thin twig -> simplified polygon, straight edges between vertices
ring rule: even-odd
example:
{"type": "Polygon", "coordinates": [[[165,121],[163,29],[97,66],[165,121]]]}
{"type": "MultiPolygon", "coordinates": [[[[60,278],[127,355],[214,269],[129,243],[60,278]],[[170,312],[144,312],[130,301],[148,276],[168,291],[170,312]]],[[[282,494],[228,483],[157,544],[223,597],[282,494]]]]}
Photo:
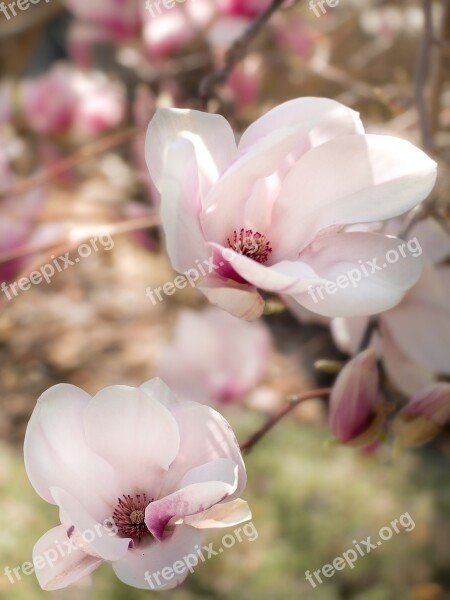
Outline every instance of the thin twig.
{"type": "Polygon", "coordinates": [[[143,128],[134,127],[122,131],[116,132],[81,148],[71,155],[56,163],[47,169],[19,182],[11,187],[0,192],[0,199],[3,198],[21,195],[28,192],[37,187],[42,186],[55,179],[63,173],[75,167],[86,160],[107,150],[131,140],[136,136],[144,132],[143,128]]]}
{"type": "Polygon", "coordinates": [[[301,393],[291,398],[286,405],[268,419],[266,423],[257,431],[240,444],[241,451],[249,452],[259,440],[269,432],[272,428],[276,426],[278,422],[291,412],[302,402],[310,399],[328,396],[331,392],[332,388],[321,388],[301,393]]]}
{"type": "Polygon", "coordinates": [[[206,110],[209,99],[213,90],[217,85],[226,83],[227,80],[235,66],[242,60],[248,51],[248,47],[251,42],[258,34],[274,13],[281,7],[285,0],[273,0],[268,8],[261,13],[250,25],[245,31],[232,45],[225,54],[224,66],[220,69],[203,78],[199,87],[199,91],[203,109],[206,110]]]}
{"type": "Polygon", "coordinates": [[[431,132],[429,109],[427,105],[426,94],[426,87],[429,77],[431,53],[434,37],[432,19],[432,0],[422,0],[424,16],[424,28],[418,52],[413,90],[413,94],[418,113],[423,145],[424,149],[433,149],[433,142],[431,132]]]}

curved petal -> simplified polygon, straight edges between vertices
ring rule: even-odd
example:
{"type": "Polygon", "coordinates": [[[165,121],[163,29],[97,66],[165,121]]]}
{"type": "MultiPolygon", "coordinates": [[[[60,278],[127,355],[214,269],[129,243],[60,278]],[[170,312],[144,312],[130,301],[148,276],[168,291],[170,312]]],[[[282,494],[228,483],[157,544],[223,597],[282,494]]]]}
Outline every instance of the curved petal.
{"type": "Polygon", "coordinates": [[[38,540],[33,549],[33,562],[35,566],[35,573],[41,587],[46,591],[52,591],[64,588],[68,586],[89,574],[102,564],[103,560],[89,555],[78,548],[74,548],[70,545],[65,526],[61,525],[48,531],[38,540]],[[62,556],[60,549],[67,547],[67,551],[62,556]]]}
{"type": "Polygon", "coordinates": [[[254,320],[260,317],[264,310],[264,301],[253,286],[240,284],[232,280],[219,277],[206,277],[196,286],[213,305],[223,309],[235,316],[249,321],[254,320]]]}
{"type": "Polygon", "coordinates": [[[202,512],[229,497],[235,492],[238,484],[238,465],[230,459],[219,459],[189,470],[179,484],[180,489],[160,499],[149,504],[145,513],[145,524],[154,537],[159,540],[163,538],[165,527],[173,517],[183,517],[202,512]]]}
{"type": "Polygon", "coordinates": [[[369,323],[369,317],[360,317],[342,318],[338,317],[333,319],[332,320],[330,326],[332,336],[335,343],[341,352],[352,355],[358,352],[365,332],[369,323]]]}
{"type": "Polygon", "coordinates": [[[180,137],[190,140],[194,145],[199,169],[200,187],[203,198],[210,188],[234,158],[237,150],[234,134],[229,124],[222,116],[185,109],[178,109],[160,108],[148,126],[146,141],[146,160],[150,175],[156,187],[161,191],[162,180],[167,164],[167,153],[170,145],[180,137]]]}
{"type": "Polygon", "coordinates": [[[269,291],[280,293],[298,294],[304,292],[313,284],[325,283],[327,281],[316,274],[316,272],[307,264],[300,261],[285,261],[269,266],[259,263],[244,255],[234,251],[229,248],[225,248],[217,244],[211,243],[211,247],[218,251],[222,257],[242,279],[250,283],[256,287],[269,291]]]}
{"type": "Polygon", "coordinates": [[[437,373],[450,375],[450,341],[449,312],[438,308],[430,304],[405,303],[397,310],[390,311],[383,316],[383,322],[403,354],[413,361],[437,373]]]}
{"type": "MultiPolygon", "coordinates": [[[[155,590],[166,590],[175,587],[184,581],[188,573],[188,568],[184,560],[188,557],[196,556],[201,540],[199,532],[195,528],[185,525],[178,525],[170,536],[159,542],[152,540],[148,542],[143,542],[128,552],[124,558],[112,565],[117,576],[122,582],[137,588],[155,590]],[[171,569],[171,573],[163,570],[166,568],[171,569]]],[[[191,569],[195,566],[190,560],[191,569]]]]}
{"type": "Polygon", "coordinates": [[[197,161],[193,144],[184,138],[173,143],[167,151],[167,163],[162,177],[160,215],[165,237],[167,252],[173,268],[180,273],[196,267],[195,261],[207,259],[211,253],[206,246],[199,222],[200,198],[197,161]]]}
{"type": "Polygon", "coordinates": [[[219,459],[229,459],[238,465],[239,476],[237,489],[230,500],[239,497],[245,487],[247,479],[245,467],[237,440],[231,427],[222,415],[208,406],[189,401],[183,401],[172,407],[172,413],[178,424],[180,435],[180,450],[178,456],[171,466],[167,475],[160,493],[161,498],[179,489],[181,480],[191,469],[219,459]]]}
{"type": "Polygon", "coordinates": [[[111,386],[100,391],[90,402],[85,412],[85,424],[86,436],[89,446],[112,465],[120,477],[121,491],[120,495],[145,492],[150,496],[157,497],[161,483],[161,479],[178,453],[180,440],[177,423],[169,411],[157,398],[149,396],[146,391],[126,386],[111,386]]]}
{"type": "Polygon", "coordinates": [[[119,560],[126,554],[131,538],[121,538],[113,534],[112,530],[107,528],[100,522],[93,518],[81,503],[74,497],[61,488],[52,487],[51,492],[54,500],[60,509],[63,523],[69,521],[80,535],[80,539],[85,546],[84,550],[89,554],[96,555],[104,560],[111,561],[119,560]]]}
{"type": "Polygon", "coordinates": [[[395,386],[404,394],[408,396],[414,395],[417,391],[424,388],[435,380],[432,370],[429,369],[415,362],[401,350],[382,320],[381,327],[382,335],[381,339],[382,347],[383,364],[388,376],[395,386]]]}
{"type": "Polygon", "coordinates": [[[193,527],[200,529],[220,528],[233,526],[249,520],[253,517],[248,504],[243,500],[239,498],[230,502],[226,502],[218,504],[202,512],[184,518],[184,523],[193,527]]]}
{"type": "Polygon", "coordinates": [[[271,110],[251,124],[241,137],[238,148],[242,151],[255,144],[278,128],[295,128],[301,122],[309,121],[317,125],[312,129],[310,138],[311,142],[311,147],[315,147],[331,139],[345,135],[365,133],[358,113],[334,100],[326,98],[312,97],[304,97],[285,102],[271,110]]]}
{"type": "Polygon", "coordinates": [[[48,389],[38,400],[26,430],[24,446],[25,467],[30,480],[37,493],[48,502],[55,503],[49,489],[53,486],[61,487],[77,497],[89,510],[96,519],[104,519],[109,513],[109,502],[119,494],[118,481],[112,468],[87,445],[84,428],[84,412],[91,402],[90,396],[80,389],[72,385],[60,384],[48,389]]]}
{"type": "Polygon", "coordinates": [[[310,243],[319,231],[331,226],[383,220],[405,213],[427,197],[436,182],[436,163],[420,150],[407,141],[389,136],[373,135],[355,135],[332,140],[312,150],[302,157],[291,170],[283,183],[279,198],[273,209],[273,227],[269,235],[274,249],[272,260],[287,258],[295,259],[300,251],[310,243]]]}
{"type": "Polygon", "coordinates": [[[329,317],[341,317],[364,316],[388,310],[400,302],[407,290],[413,286],[420,277],[422,266],[421,258],[405,254],[405,259],[398,249],[404,243],[398,239],[372,233],[351,232],[320,237],[301,255],[301,259],[312,267],[317,274],[328,281],[326,285],[312,286],[307,293],[293,296],[299,303],[314,312],[329,317]],[[395,252],[398,259],[393,263],[391,255],[395,252]]]}
{"type": "Polygon", "coordinates": [[[243,227],[246,216],[249,228],[256,229],[258,224],[248,220],[249,212],[246,208],[247,202],[251,199],[256,181],[270,177],[279,185],[293,165],[312,148],[338,136],[355,133],[354,119],[348,115],[341,119],[341,105],[324,99],[321,109],[307,111],[309,118],[302,118],[292,124],[292,119],[287,119],[285,126],[276,126],[270,134],[262,136],[257,143],[247,145],[245,139],[236,159],[219,179],[204,202],[205,211],[201,216],[202,227],[207,240],[223,244],[234,230],[238,231],[243,227]]]}

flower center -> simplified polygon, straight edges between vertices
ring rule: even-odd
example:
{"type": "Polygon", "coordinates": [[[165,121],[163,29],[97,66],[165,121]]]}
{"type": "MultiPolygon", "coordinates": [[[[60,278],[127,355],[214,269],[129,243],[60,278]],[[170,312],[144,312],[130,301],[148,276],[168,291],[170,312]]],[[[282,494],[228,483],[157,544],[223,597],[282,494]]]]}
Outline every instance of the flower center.
{"type": "Polygon", "coordinates": [[[151,501],[148,501],[145,494],[137,494],[136,496],[124,495],[118,499],[118,503],[113,514],[113,518],[119,532],[125,536],[140,540],[143,536],[151,535],[145,524],[145,510],[151,501]]]}
{"type": "Polygon", "coordinates": [[[258,232],[254,233],[252,229],[246,230],[242,228],[238,234],[236,230],[234,230],[232,238],[228,237],[227,240],[228,247],[232,249],[236,252],[254,260],[257,262],[262,264],[268,261],[269,255],[272,251],[269,240],[262,234],[258,232]]]}

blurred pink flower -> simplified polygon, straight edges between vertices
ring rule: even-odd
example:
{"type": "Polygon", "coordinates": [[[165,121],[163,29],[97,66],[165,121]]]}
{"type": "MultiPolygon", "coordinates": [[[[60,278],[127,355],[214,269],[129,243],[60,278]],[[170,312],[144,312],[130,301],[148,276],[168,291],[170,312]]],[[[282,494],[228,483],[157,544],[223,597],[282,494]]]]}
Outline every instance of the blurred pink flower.
{"type": "Polygon", "coordinates": [[[33,79],[27,79],[23,81],[19,92],[22,112],[29,126],[39,134],[52,134],[64,132],[70,127],[77,104],[77,96],[71,84],[72,70],[68,64],[59,63],[43,75],[33,79]]]}
{"type": "MultiPolygon", "coordinates": [[[[410,239],[417,238],[423,251],[425,264],[421,278],[397,306],[379,315],[380,335],[373,335],[372,345],[376,348],[388,375],[397,388],[407,395],[414,394],[420,389],[435,380],[436,374],[450,375],[450,326],[450,267],[438,264],[450,255],[450,238],[434,220],[428,220],[417,224],[410,234],[410,239]]],[[[356,352],[368,323],[367,318],[355,318],[345,319],[339,318],[332,321],[333,336],[338,346],[342,351],[352,354],[356,352]]]]}
{"type": "MultiPolygon", "coordinates": [[[[247,17],[252,19],[256,17],[270,6],[272,0],[217,0],[218,8],[221,13],[247,17]]],[[[293,0],[286,0],[284,6],[289,6],[293,4],[293,0]]]]}
{"type": "Polygon", "coordinates": [[[271,339],[269,331],[262,322],[246,323],[218,309],[211,308],[200,313],[188,310],[181,312],[176,328],[174,343],[166,349],[161,358],[157,372],[180,398],[198,401],[207,404],[239,402],[262,378],[268,366],[271,347],[271,339]]]}
{"type": "Polygon", "coordinates": [[[346,364],[338,376],[331,393],[329,406],[330,410],[329,419],[330,429],[338,441],[358,447],[368,446],[378,441],[383,431],[385,418],[391,408],[387,403],[383,401],[379,387],[379,377],[375,351],[368,349],[358,355],[346,364]]]}
{"type": "MultiPolygon", "coordinates": [[[[45,534],[34,547],[33,558],[42,557],[58,543],[63,549],[72,539],[77,547],[68,553],[59,554],[52,567],[48,563],[35,570],[41,586],[48,591],[63,588],[96,569],[102,562],[110,562],[118,578],[125,583],[140,588],[149,589],[149,575],[195,551],[200,541],[199,529],[230,526],[248,520],[251,515],[246,503],[238,498],[246,483],[246,474],[238,444],[227,421],[211,408],[194,402],[178,402],[161,379],[153,379],[140,387],[114,386],[103,389],[92,398],[76,386],[63,384],[52,387],[41,396],[28,424],[24,447],[26,469],[33,487],[46,501],[59,507],[61,524],[45,534]],[[113,519],[117,531],[102,526],[113,519]],[[94,533],[87,542],[86,530],[94,533]]],[[[187,567],[173,579],[154,583],[154,588],[167,589],[177,586],[187,576],[187,567]]]]}
{"type": "Polygon", "coordinates": [[[82,22],[98,26],[111,34],[114,39],[126,39],[132,36],[138,32],[140,21],[139,15],[140,9],[140,1],[134,0],[63,0],[63,4],[82,22]]]}
{"type": "Polygon", "coordinates": [[[401,411],[397,414],[393,424],[393,430],[398,443],[402,446],[407,447],[413,447],[421,445],[433,439],[450,420],[450,384],[446,383],[437,383],[431,385],[417,393],[401,411]]]}
{"type": "Polygon", "coordinates": [[[400,242],[394,238],[368,232],[343,232],[343,227],[353,223],[377,221],[399,215],[414,207],[428,195],[435,183],[437,164],[409,142],[388,136],[366,134],[357,113],[333,100],[321,98],[301,98],[280,105],[253,123],[242,136],[238,148],[231,127],[221,116],[190,110],[160,109],[150,123],[147,134],[146,157],[150,174],[161,195],[161,217],[169,256],[175,271],[184,272],[196,266],[196,261],[208,261],[213,268],[197,285],[211,302],[237,316],[251,320],[261,315],[264,303],[256,288],[290,295],[300,304],[323,316],[348,316],[373,314],[394,306],[417,281],[421,271],[421,260],[410,256],[360,282],[358,288],[340,288],[315,303],[310,289],[332,282],[365,260],[381,259],[400,242]]]}
{"type": "Polygon", "coordinates": [[[95,137],[106,130],[115,127],[124,119],[126,108],[125,89],[121,83],[109,79],[102,73],[95,71],[82,72],[67,63],[58,63],[48,72],[37,78],[24,81],[18,91],[19,107],[28,126],[36,132],[42,134],[71,134],[74,138],[83,140],[95,137]]]}

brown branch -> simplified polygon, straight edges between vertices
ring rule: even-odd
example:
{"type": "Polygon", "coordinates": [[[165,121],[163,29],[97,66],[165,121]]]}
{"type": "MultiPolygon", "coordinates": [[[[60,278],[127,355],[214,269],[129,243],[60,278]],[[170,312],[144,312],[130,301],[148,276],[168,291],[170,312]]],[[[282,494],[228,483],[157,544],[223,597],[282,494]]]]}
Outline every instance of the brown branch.
{"type": "Polygon", "coordinates": [[[55,179],[63,173],[75,167],[86,160],[111,148],[122,144],[133,139],[136,136],[144,132],[143,128],[134,127],[122,131],[116,132],[81,148],[71,155],[58,162],[49,168],[21,181],[9,188],[0,192],[0,200],[3,198],[21,195],[30,191],[36,187],[42,186],[55,179]]]}
{"type": "Polygon", "coordinates": [[[285,0],[273,0],[268,8],[261,13],[250,25],[245,31],[232,45],[225,54],[224,66],[220,69],[203,78],[199,87],[199,92],[203,109],[207,110],[208,101],[214,88],[220,84],[224,84],[237,64],[244,58],[248,51],[248,46],[259,33],[274,13],[281,7],[285,0]]]}
{"type": "Polygon", "coordinates": [[[331,393],[332,388],[321,388],[301,393],[290,398],[287,404],[281,408],[278,412],[271,416],[263,426],[239,445],[242,452],[249,452],[258,441],[264,436],[274,427],[278,424],[278,422],[291,412],[302,402],[310,399],[327,396],[331,393]]]}
{"type": "Polygon", "coordinates": [[[423,145],[424,149],[433,149],[433,143],[430,120],[429,109],[426,98],[426,86],[429,78],[431,54],[434,39],[432,17],[432,0],[422,0],[424,16],[424,28],[418,52],[413,90],[413,94],[418,113],[423,145]]]}

